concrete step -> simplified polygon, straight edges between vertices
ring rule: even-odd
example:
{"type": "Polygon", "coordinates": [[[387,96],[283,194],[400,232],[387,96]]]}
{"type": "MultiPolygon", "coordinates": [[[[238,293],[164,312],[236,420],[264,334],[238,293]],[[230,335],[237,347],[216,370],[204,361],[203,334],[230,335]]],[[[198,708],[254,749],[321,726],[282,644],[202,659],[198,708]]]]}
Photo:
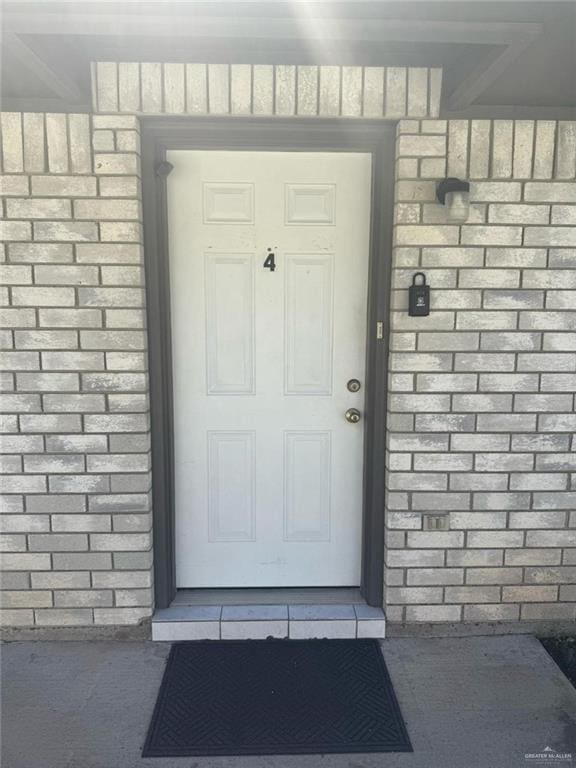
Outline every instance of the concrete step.
{"type": "Polygon", "coordinates": [[[385,618],[383,610],[363,604],[257,604],[235,605],[225,604],[174,606],[156,611],[152,620],[152,640],[165,641],[212,639],[265,639],[269,637],[299,639],[326,638],[385,638],[385,618]]]}

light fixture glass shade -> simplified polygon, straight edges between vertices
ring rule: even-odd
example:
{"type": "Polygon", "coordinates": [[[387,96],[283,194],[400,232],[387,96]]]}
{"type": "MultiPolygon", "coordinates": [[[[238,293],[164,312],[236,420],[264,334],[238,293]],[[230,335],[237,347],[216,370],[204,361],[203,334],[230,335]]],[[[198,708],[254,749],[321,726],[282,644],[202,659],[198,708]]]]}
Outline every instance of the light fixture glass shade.
{"type": "Polygon", "coordinates": [[[447,216],[447,220],[452,223],[463,223],[467,221],[469,214],[469,191],[458,190],[456,191],[447,192],[445,196],[445,204],[447,216]]]}

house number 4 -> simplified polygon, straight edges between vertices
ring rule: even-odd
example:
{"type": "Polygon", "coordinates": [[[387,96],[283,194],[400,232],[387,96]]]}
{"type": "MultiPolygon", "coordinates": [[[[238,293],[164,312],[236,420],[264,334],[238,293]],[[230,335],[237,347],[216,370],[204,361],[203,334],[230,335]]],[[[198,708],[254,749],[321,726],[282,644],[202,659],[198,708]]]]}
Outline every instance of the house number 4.
{"type": "Polygon", "coordinates": [[[268,269],[272,272],[274,272],[276,268],[275,257],[274,252],[270,249],[268,249],[268,254],[263,264],[263,267],[268,269]]]}

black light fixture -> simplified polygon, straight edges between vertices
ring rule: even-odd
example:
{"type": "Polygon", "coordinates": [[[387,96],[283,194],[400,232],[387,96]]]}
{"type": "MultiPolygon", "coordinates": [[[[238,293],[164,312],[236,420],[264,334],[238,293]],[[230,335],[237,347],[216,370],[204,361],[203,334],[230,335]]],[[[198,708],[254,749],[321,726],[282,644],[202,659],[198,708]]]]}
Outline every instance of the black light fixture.
{"type": "Polygon", "coordinates": [[[447,220],[453,223],[464,223],[468,219],[469,211],[469,195],[470,185],[468,181],[461,180],[455,177],[448,177],[438,183],[436,189],[436,196],[439,202],[445,206],[447,214],[447,220]]]}

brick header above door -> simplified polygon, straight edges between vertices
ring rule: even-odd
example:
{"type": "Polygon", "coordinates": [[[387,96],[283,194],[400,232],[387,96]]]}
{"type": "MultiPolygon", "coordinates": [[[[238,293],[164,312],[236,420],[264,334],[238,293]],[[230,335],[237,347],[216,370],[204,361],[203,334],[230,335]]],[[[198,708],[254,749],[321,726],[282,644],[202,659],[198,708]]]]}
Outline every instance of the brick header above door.
{"type": "Polygon", "coordinates": [[[426,68],[294,65],[207,64],[191,63],[137,63],[98,62],[92,65],[93,103],[95,112],[151,114],[291,116],[397,119],[404,117],[437,117],[439,113],[442,75],[441,68],[426,68]]]}

